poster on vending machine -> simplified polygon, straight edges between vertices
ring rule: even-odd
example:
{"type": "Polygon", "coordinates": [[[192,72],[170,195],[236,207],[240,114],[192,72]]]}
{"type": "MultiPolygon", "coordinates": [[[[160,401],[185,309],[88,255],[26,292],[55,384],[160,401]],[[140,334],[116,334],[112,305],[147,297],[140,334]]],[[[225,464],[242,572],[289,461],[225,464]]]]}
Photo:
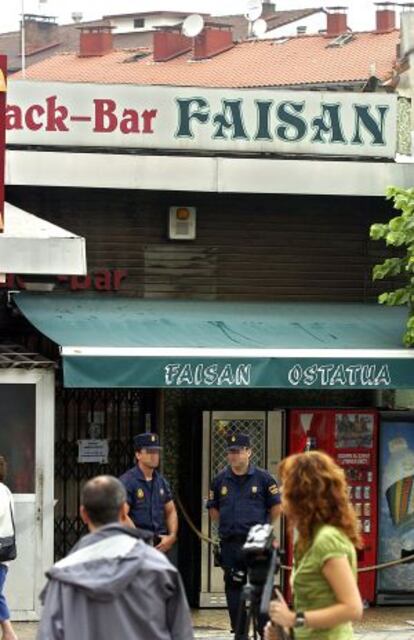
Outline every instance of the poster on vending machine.
{"type": "Polygon", "coordinates": [[[373,444],[374,422],[374,416],[370,414],[356,413],[337,413],[335,417],[335,449],[350,448],[372,448],[373,444]]]}
{"type": "MultiPolygon", "coordinates": [[[[403,412],[390,414],[384,413],[381,417],[379,462],[380,466],[379,483],[380,487],[379,504],[379,518],[378,561],[382,563],[403,558],[414,553],[414,415],[407,416],[403,412]]],[[[380,602],[380,593],[411,592],[414,599],[414,563],[407,563],[398,565],[379,571],[377,581],[377,591],[380,602]]],[[[397,602],[394,597],[393,602],[397,602]]]]}

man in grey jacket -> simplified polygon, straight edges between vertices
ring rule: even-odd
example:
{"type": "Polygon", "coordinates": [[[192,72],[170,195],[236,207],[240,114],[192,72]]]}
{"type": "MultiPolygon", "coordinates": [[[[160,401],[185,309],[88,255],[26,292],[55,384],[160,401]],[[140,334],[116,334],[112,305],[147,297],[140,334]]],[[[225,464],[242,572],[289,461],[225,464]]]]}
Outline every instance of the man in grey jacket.
{"type": "Polygon", "coordinates": [[[145,543],[147,533],[125,526],[128,522],[128,507],[125,490],[121,482],[112,476],[99,476],[87,482],[82,491],[80,513],[90,532],[78,543],[67,557],[53,565],[47,574],[49,580],[41,596],[44,606],[36,640],[113,640],[117,638],[124,640],[194,640],[193,631],[188,606],[180,577],[176,569],[162,553],[145,543]]]}

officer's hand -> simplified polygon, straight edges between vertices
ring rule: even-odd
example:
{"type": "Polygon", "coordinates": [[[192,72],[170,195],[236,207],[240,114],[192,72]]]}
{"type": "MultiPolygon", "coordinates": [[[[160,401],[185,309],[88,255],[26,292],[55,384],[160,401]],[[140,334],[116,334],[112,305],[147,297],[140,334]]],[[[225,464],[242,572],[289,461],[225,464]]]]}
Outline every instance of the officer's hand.
{"type": "Polygon", "coordinates": [[[167,553],[176,541],[176,537],[173,533],[168,535],[162,535],[160,536],[161,540],[159,544],[155,547],[158,550],[164,553],[167,553]]]}

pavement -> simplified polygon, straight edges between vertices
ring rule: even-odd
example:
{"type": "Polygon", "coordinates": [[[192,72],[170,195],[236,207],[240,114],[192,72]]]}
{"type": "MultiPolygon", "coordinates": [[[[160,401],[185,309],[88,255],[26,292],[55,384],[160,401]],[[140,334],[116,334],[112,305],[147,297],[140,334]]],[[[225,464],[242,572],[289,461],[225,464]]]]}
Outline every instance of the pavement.
{"type": "MultiPolygon", "coordinates": [[[[362,622],[355,625],[355,640],[414,640],[414,607],[396,607],[373,607],[366,610],[362,622]]],[[[193,620],[196,640],[232,640],[233,636],[229,632],[227,612],[222,610],[199,610],[193,612],[193,620]]],[[[13,623],[19,640],[35,640],[37,623],[13,623]]]]}

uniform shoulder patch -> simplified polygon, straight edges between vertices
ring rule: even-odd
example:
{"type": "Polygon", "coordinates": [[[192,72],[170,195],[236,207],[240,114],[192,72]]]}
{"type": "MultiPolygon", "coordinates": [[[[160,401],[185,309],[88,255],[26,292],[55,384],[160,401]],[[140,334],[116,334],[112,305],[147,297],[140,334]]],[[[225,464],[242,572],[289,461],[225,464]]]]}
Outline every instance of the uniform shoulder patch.
{"type": "Polygon", "coordinates": [[[223,485],[220,490],[220,494],[223,496],[226,496],[228,492],[228,490],[227,486],[223,485]]]}
{"type": "Polygon", "coordinates": [[[279,493],[279,489],[277,485],[278,484],[273,484],[268,487],[269,493],[271,493],[273,495],[277,495],[279,493]]]}
{"type": "Polygon", "coordinates": [[[211,490],[209,492],[209,500],[213,500],[214,498],[214,492],[215,491],[211,490]]]}

